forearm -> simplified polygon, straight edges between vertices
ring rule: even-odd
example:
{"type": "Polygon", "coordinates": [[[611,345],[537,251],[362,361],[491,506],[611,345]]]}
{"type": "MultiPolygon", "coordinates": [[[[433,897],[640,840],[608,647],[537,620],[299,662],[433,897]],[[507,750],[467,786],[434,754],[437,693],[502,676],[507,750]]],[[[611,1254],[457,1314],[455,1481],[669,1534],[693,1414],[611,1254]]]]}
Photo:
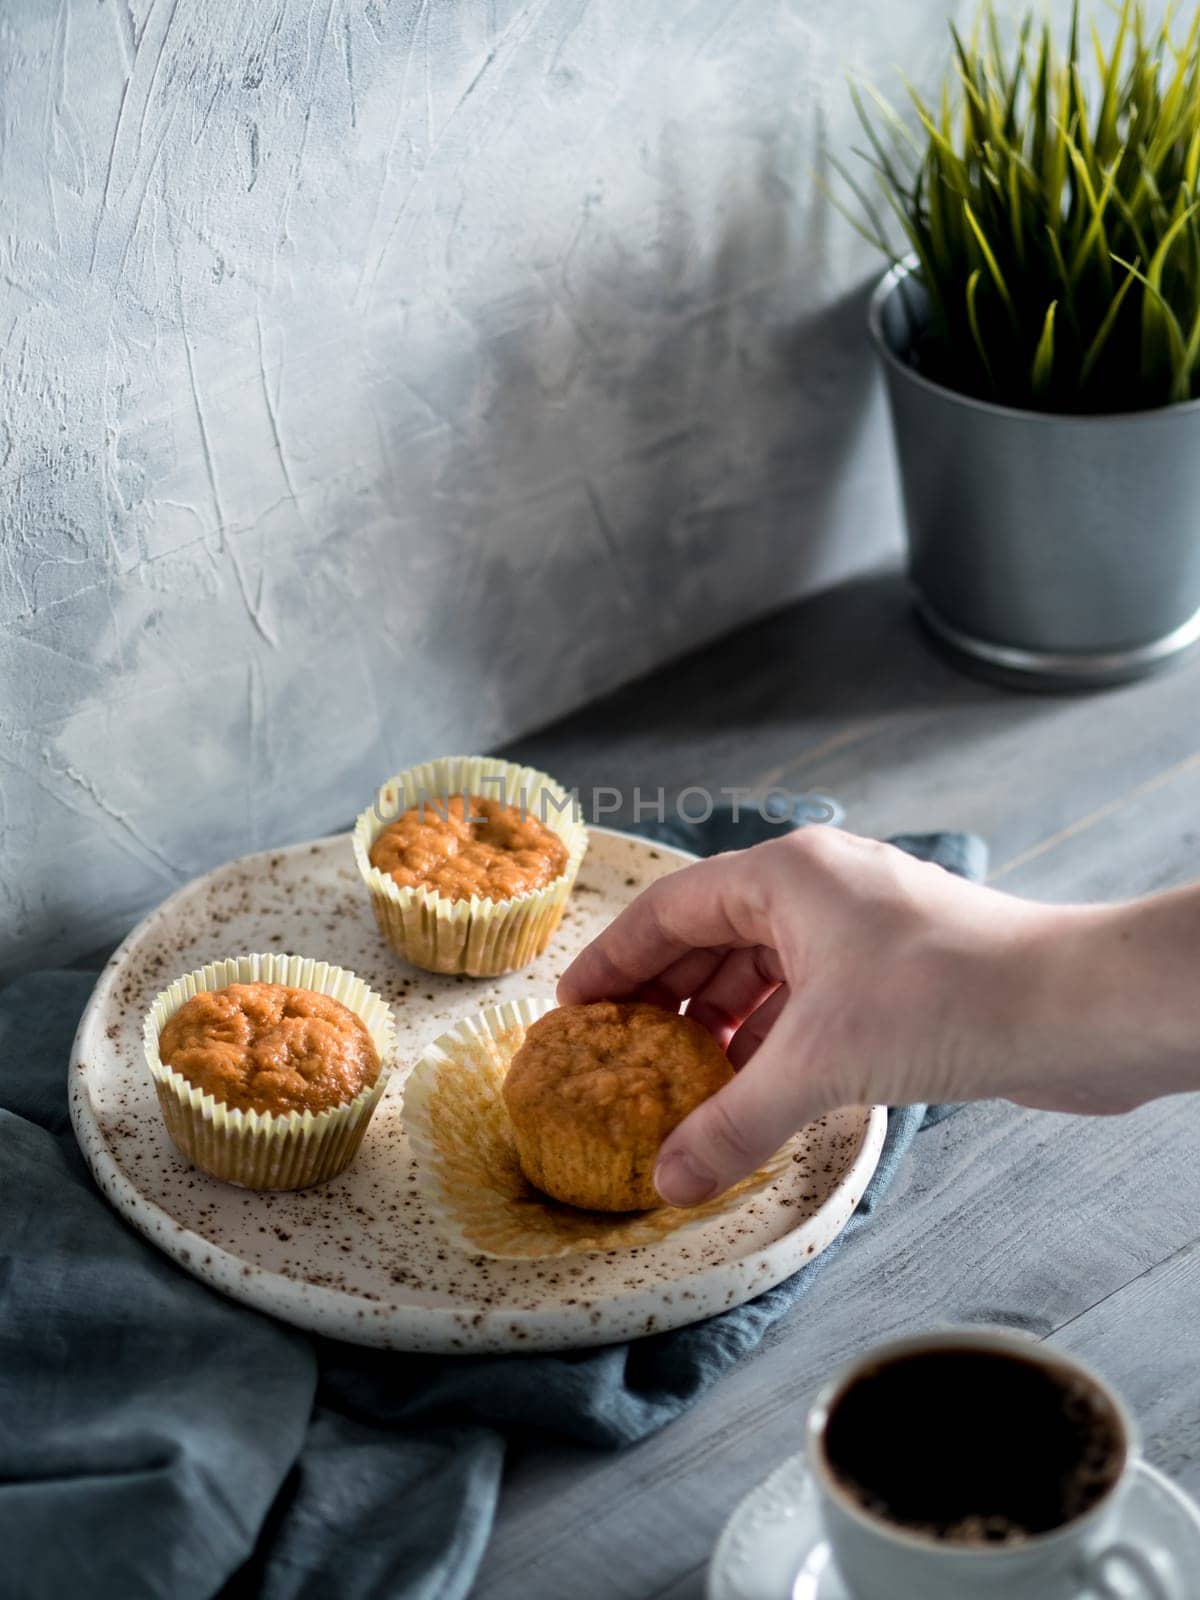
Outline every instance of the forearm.
{"type": "Polygon", "coordinates": [[[1035,999],[1030,1011],[1042,1038],[1038,1071],[1012,1098],[1083,1112],[1123,1111],[1159,1096],[1200,1089],[1200,885],[1131,902],[1105,906],[1048,908],[1046,925],[1028,954],[1035,999]]]}

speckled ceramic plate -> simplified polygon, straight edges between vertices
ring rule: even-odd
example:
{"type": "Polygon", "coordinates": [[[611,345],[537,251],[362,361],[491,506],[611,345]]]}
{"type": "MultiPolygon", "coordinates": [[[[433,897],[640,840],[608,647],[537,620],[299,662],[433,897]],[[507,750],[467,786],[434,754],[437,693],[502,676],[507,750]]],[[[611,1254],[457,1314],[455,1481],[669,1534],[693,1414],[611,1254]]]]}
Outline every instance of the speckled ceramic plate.
{"type": "Polygon", "coordinates": [[[682,853],[602,829],[592,829],[590,848],[562,926],[546,954],[527,970],[497,979],[438,976],[408,968],[381,942],[346,834],[229,863],[177,892],[135,929],[103,972],[78,1030],[71,1068],[71,1113],[77,1136],[102,1191],[129,1221],[188,1270],[233,1297],[306,1328],[365,1344],[424,1351],[485,1351],[582,1346],[643,1335],[700,1319],[763,1292],[827,1246],[848,1220],[878,1159],[887,1120],[882,1109],[850,1108],[826,1119],[803,1138],[801,1157],[786,1175],[736,1213],[659,1245],[547,1263],[473,1259],[446,1246],[419,1198],[401,1115],[404,1066],[464,1014],[524,995],[551,995],[564,964],[646,884],[692,859],[682,853]],[[392,1003],[401,1057],[353,1167],[320,1189],[262,1195],[231,1188],[190,1168],[166,1137],[142,1053],[141,1019],[154,994],[175,977],[222,955],[278,949],[347,966],[392,1003]]]}

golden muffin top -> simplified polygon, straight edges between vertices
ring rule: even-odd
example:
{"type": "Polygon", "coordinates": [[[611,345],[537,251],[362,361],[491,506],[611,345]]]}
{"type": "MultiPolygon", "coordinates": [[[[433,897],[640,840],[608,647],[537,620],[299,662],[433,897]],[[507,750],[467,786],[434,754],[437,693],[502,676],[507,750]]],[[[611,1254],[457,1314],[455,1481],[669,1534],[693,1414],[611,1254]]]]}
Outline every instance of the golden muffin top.
{"type": "Polygon", "coordinates": [[[512,898],[547,885],[566,869],[568,853],[565,843],[549,826],[522,808],[505,805],[493,798],[457,795],[437,800],[426,800],[406,811],[379,834],[369,853],[371,864],[403,887],[429,886],[446,899],[457,900],[474,896],[495,901],[512,898]]]}
{"type": "Polygon", "coordinates": [[[542,1122],[549,1129],[566,1121],[578,1129],[587,1129],[613,1146],[657,1146],[690,1111],[732,1079],[733,1072],[727,1057],[710,1033],[693,1019],[644,1002],[602,1002],[560,1007],[532,1023],[509,1068],[502,1092],[511,1117],[526,1127],[542,1122]]]}
{"type": "Polygon", "coordinates": [[[377,1079],[381,1063],[369,1030],[359,1017],[335,999],[312,991],[271,983],[252,982],[199,993],[187,1001],[166,1023],[159,1038],[160,1059],[192,1084],[232,1109],[285,1114],[293,1111],[318,1113],[349,1102],[377,1079]]]}

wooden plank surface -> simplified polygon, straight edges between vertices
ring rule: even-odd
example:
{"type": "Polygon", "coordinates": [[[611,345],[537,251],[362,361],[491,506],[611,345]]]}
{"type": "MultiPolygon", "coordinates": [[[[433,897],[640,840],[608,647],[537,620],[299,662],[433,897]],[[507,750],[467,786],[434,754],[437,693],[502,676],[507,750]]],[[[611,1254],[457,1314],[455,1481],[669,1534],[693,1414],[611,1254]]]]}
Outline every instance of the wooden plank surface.
{"type": "MultiPolygon", "coordinates": [[[[971,1107],[919,1138],[876,1224],[823,1271],[790,1320],[687,1415],[641,1446],[613,1456],[534,1442],[515,1453],[476,1594],[483,1600],[535,1600],[575,1593],[591,1600],[698,1600],[710,1546],[735,1501],[800,1444],[806,1406],[830,1369],[881,1337],[947,1323],[1003,1322],[1076,1351],[1105,1371],[1128,1397],[1144,1431],[1148,1456],[1197,1494],[1200,1486],[1200,1096],[1154,1103],[1126,1118],[1088,1120],[1028,1112],[1000,1103],[971,1107]]],[[[1193,663],[1155,680],[1087,697],[1018,695],[964,678],[930,652],[910,620],[899,580],[884,574],[847,586],[787,611],[510,749],[579,787],[792,786],[833,792],[847,808],[847,826],[869,834],[961,826],[988,837],[998,887],[1050,900],[1126,897],[1195,878],[1200,830],[1200,665],[1193,663]]]]}

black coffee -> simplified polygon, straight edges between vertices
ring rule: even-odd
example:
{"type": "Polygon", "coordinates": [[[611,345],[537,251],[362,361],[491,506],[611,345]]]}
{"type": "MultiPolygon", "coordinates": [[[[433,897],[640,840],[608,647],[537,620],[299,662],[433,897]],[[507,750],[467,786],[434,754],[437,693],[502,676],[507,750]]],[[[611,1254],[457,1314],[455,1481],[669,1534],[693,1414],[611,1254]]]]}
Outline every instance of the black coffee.
{"type": "Polygon", "coordinates": [[[948,1347],[888,1359],[861,1374],[836,1398],[826,1427],[824,1449],[833,1476],[869,1513],[934,1538],[968,1544],[1015,1542],[1059,1527],[1089,1510],[1114,1485],[1124,1463],[1124,1434],[1120,1419],[1101,1390],[1081,1376],[1014,1355],[948,1347]]]}

